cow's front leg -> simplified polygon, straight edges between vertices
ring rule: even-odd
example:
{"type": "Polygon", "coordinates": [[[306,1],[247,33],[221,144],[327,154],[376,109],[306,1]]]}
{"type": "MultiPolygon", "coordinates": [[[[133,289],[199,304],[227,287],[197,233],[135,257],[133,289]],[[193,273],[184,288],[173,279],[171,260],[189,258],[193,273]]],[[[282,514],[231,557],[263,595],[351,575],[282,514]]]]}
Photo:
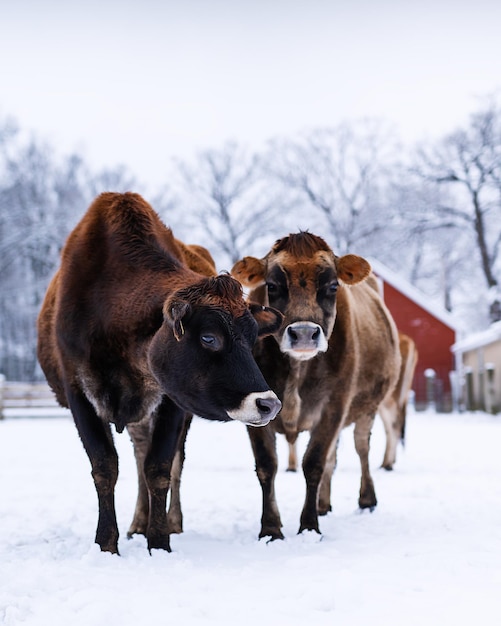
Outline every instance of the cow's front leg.
{"type": "Polygon", "coordinates": [[[377,505],[377,501],[373,481],[370,473],[369,460],[370,439],[372,427],[374,422],[374,415],[361,416],[355,423],[354,436],[355,447],[360,459],[361,467],[361,483],[359,499],[359,505],[361,509],[369,508],[372,512],[377,505]]]}
{"type": "Polygon", "coordinates": [[[114,496],[114,490],[118,475],[118,456],[114,445],[110,427],[99,418],[91,404],[81,392],[68,389],[66,391],[70,408],[81,439],[90,461],[92,469],[92,473],[98,498],[99,512],[95,541],[100,546],[101,550],[118,554],[118,528],[116,518],[114,496]]]}
{"type": "Polygon", "coordinates": [[[166,500],[169,487],[172,464],[177,448],[184,421],[184,412],[169,399],[165,397],[158,409],[153,428],[150,447],[145,460],[144,473],[149,493],[149,517],[146,535],[149,549],[164,549],[170,552],[169,531],[166,510],[166,500]]]}
{"type": "Polygon", "coordinates": [[[285,538],[281,530],[282,525],[275,495],[275,477],[277,472],[278,462],[276,451],[276,438],[274,430],[270,426],[260,427],[254,427],[247,427],[255,460],[256,471],[262,490],[262,512],[260,538],[269,536],[272,540],[281,539],[285,538]]]}
{"type": "MultiPolygon", "coordinates": [[[[312,432],[303,460],[303,468],[306,484],[306,494],[304,506],[301,514],[300,521],[299,533],[305,530],[313,530],[320,534],[318,519],[318,507],[319,487],[324,473],[330,477],[333,470],[333,466],[326,469],[329,452],[335,449],[336,443],[339,433],[341,420],[331,417],[325,413],[317,427],[312,432]]],[[[328,505],[330,508],[330,497],[328,497],[328,505]]],[[[323,506],[327,506],[327,502],[323,502],[323,506]]],[[[330,493],[330,479],[329,481],[329,495],[330,493]]],[[[335,455],[333,459],[335,464],[335,455]]]]}

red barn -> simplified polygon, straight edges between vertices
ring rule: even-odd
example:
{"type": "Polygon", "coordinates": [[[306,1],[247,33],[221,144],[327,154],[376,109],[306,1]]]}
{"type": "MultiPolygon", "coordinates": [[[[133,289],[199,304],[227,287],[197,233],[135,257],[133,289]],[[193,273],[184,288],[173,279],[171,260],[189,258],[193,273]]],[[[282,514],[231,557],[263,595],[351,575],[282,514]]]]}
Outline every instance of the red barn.
{"type": "Polygon", "coordinates": [[[419,356],[412,388],[415,393],[416,406],[423,409],[427,403],[427,385],[425,372],[432,369],[436,374],[434,390],[437,407],[441,410],[450,410],[452,404],[451,393],[450,372],[454,370],[454,360],[451,348],[456,341],[457,326],[452,315],[444,309],[431,303],[429,298],[402,277],[377,261],[370,259],[373,270],[379,279],[384,300],[392,315],[399,330],[413,338],[419,351],[419,356]]]}

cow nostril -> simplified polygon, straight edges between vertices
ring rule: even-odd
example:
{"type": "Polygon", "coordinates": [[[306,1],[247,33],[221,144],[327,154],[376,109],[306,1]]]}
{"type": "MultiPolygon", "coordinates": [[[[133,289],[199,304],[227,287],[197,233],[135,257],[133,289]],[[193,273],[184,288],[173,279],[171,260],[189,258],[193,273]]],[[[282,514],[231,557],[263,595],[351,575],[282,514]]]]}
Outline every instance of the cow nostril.
{"type": "Polygon", "coordinates": [[[281,402],[277,399],[271,398],[257,398],[256,403],[259,413],[264,416],[267,416],[271,414],[276,415],[276,414],[281,406],[281,402]]]}
{"type": "Polygon", "coordinates": [[[316,327],[318,328],[313,332],[312,336],[312,340],[317,341],[319,339],[320,335],[320,328],[316,327]]]}
{"type": "Polygon", "coordinates": [[[289,336],[292,341],[296,341],[298,340],[298,336],[296,332],[290,327],[288,327],[287,331],[289,336]]]}

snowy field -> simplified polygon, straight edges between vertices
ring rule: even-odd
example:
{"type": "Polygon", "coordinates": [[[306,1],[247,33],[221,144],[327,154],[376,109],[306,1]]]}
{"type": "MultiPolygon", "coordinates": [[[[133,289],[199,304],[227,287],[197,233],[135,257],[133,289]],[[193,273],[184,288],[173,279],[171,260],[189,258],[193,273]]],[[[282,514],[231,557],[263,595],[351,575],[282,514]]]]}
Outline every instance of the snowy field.
{"type": "Polygon", "coordinates": [[[141,624],[294,626],[315,625],[413,626],[487,625],[501,624],[501,418],[482,414],[444,415],[417,413],[409,416],[406,450],[400,450],[394,473],[377,469],[382,459],[384,436],[379,420],[375,427],[371,457],[379,506],[373,514],[357,512],[359,469],[350,430],[343,431],[338,468],[333,481],[334,512],[321,520],[322,538],[296,535],[304,492],[303,474],[285,473],[286,450],[283,438],[278,442],[282,466],[276,483],[286,541],[268,543],[258,540],[261,498],[245,428],[238,423],[222,424],[195,420],[189,436],[182,492],[185,533],[171,538],[173,553],[155,551],[150,557],[143,537],[125,538],[135,503],[136,477],[131,445],[126,434],[115,437],[121,460],[117,497],[121,557],[101,553],[93,541],[97,519],[97,501],[87,459],[70,418],[6,419],[0,423],[0,620],[5,626],[137,626],[141,624]]]}

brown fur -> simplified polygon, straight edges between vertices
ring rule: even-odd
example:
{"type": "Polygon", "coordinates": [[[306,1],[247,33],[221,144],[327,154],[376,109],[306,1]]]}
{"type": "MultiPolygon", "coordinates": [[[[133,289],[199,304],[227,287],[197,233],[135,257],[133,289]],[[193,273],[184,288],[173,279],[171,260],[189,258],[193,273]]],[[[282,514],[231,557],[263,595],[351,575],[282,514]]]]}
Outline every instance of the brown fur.
{"type": "Polygon", "coordinates": [[[264,307],[247,307],[240,284],[228,275],[217,276],[210,253],[200,246],[189,246],[177,240],[148,203],[136,193],[106,193],[99,196],[69,236],[62,252],[61,267],[50,283],[38,320],[38,359],[59,402],[70,409],[90,462],[99,502],[99,515],[96,541],[105,551],[118,552],[118,530],[114,505],[114,488],[118,474],[118,459],[109,424],[121,433],[126,426],[134,443],[139,483],[138,501],[129,533],[140,532],[147,536],[149,548],[169,549],[169,533],[180,530],[179,484],[186,433],[191,414],[222,421],[233,419],[258,425],[266,423],[277,413],[280,403],[268,387],[250,352],[258,334],[273,332],[280,325],[281,314],[264,307]],[[173,490],[169,521],[166,515],[166,500],[172,470],[173,490]]]}
{"type": "Polygon", "coordinates": [[[370,433],[378,405],[396,383],[400,362],[397,333],[393,320],[372,283],[363,281],[370,275],[370,266],[363,258],[353,255],[335,256],[323,239],[309,233],[299,233],[278,241],[262,260],[247,257],[236,263],[231,273],[252,290],[250,298],[279,309],[284,315],[283,327],[272,336],[259,341],[255,349],[256,359],[266,379],[282,401],[282,409],[274,422],[259,430],[248,430],[256,462],[256,471],[263,490],[263,509],[260,537],[282,538],[281,521],[274,493],[274,480],[277,469],[275,433],[284,434],[288,442],[293,444],[301,431],[310,431],[310,440],[302,462],[306,483],[306,496],[299,529],[319,531],[317,514],[325,514],[331,509],[330,494],[331,477],[335,466],[337,441],[342,428],[353,423],[356,450],[360,457],[362,473],[359,500],[360,507],[373,509],[377,503],[368,461],[370,433]],[[324,352],[316,352],[314,345],[323,346],[324,352]]]}
{"type": "MultiPolygon", "coordinates": [[[[399,376],[396,386],[380,404],[378,411],[384,426],[386,437],[386,444],[382,467],[391,472],[396,461],[396,452],[399,440],[404,444],[406,421],[407,405],[418,357],[417,349],[414,341],[408,336],[399,332],[399,345],[401,357],[401,364],[399,376]]],[[[298,467],[297,446],[295,442],[288,445],[288,462],[287,471],[296,472],[298,467]]]]}

